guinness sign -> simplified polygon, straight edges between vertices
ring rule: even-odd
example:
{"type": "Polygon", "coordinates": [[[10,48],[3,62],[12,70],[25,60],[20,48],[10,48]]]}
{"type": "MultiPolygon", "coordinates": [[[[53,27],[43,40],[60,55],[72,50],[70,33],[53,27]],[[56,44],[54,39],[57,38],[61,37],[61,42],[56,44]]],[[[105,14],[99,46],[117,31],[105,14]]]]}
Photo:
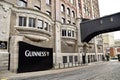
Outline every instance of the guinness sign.
{"type": "Polygon", "coordinates": [[[36,46],[23,42],[20,41],[19,44],[19,52],[18,67],[18,71],[17,69],[18,73],[22,72],[26,72],[37,71],[51,69],[53,66],[53,49],[51,48],[40,47],[36,46]]]}

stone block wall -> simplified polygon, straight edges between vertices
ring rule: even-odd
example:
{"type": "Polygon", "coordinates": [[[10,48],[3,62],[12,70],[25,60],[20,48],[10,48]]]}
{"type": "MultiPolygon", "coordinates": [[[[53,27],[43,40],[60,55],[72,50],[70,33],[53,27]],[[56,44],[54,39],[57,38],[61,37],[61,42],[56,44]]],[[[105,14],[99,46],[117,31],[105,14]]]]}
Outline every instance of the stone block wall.
{"type": "Polygon", "coordinates": [[[8,70],[9,60],[9,53],[7,52],[0,52],[0,72],[3,71],[8,70]]]}

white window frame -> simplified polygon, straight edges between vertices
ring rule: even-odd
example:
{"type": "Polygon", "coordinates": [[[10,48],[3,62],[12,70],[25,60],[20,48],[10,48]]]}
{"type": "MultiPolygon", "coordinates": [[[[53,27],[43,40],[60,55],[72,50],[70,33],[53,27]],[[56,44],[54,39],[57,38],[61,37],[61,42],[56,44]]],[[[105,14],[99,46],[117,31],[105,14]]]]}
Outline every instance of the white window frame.
{"type": "Polygon", "coordinates": [[[38,19],[37,24],[37,28],[39,29],[43,29],[43,20],[38,19]]]}

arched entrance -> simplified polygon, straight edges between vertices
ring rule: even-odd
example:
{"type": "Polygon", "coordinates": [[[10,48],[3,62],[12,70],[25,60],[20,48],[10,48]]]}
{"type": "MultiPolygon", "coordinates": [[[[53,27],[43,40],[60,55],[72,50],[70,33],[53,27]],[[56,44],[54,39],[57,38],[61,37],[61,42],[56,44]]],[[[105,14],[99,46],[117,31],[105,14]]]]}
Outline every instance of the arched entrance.
{"type": "Polygon", "coordinates": [[[116,14],[111,15],[96,19],[83,22],[80,24],[81,32],[81,41],[83,42],[87,42],[88,43],[91,39],[97,35],[102,34],[100,33],[104,33],[116,31],[120,30],[120,13],[116,13],[116,14]]]}

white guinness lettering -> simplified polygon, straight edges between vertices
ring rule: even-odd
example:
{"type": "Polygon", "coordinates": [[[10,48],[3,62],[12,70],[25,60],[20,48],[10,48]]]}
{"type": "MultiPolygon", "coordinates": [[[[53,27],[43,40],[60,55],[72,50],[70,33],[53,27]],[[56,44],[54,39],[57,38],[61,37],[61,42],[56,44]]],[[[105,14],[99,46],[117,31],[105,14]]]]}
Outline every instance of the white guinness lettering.
{"type": "Polygon", "coordinates": [[[39,57],[37,56],[41,57],[45,57],[49,56],[49,52],[47,51],[34,51],[26,50],[25,52],[25,56],[28,57],[39,57]]]}

